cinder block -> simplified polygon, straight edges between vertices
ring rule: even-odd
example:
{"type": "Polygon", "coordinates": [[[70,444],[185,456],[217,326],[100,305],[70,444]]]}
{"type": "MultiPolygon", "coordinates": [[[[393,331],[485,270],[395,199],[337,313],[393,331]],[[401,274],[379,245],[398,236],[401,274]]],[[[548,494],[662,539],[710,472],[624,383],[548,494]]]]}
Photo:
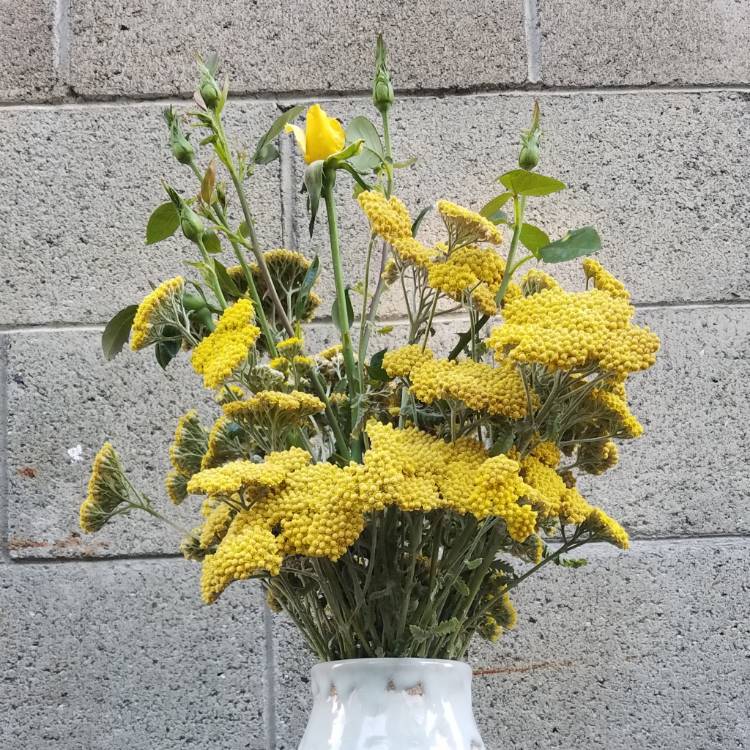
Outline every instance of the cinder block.
{"type": "MultiPolygon", "coordinates": [[[[750,570],[750,549],[745,541],[703,540],[679,543],[639,542],[626,554],[608,547],[582,551],[591,564],[577,571],[550,566],[519,587],[513,599],[519,615],[517,629],[503,636],[496,645],[478,642],[468,657],[474,668],[474,703],[476,716],[487,748],[549,748],[600,747],[627,750],[632,747],[709,748],[743,747],[750,730],[746,708],[750,688],[744,663],[749,610],[745,581],[750,570]]],[[[302,734],[310,707],[308,672],[315,661],[285,616],[275,616],[277,748],[294,750],[302,734]]]]}
{"type": "MultiPolygon", "coordinates": [[[[181,236],[150,246],[145,245],[145,228],[151,211],[167,199],[159,181],[165,177],[190,194],[198,193],[197,182],[187,167],[180,167],[170,155],[160,104],[3,110],[0,117],[5,143],[0,160],[0,188],[3,198],[2,294],[0,298],[0,324],[36,324],[54,321],[105,323],[119,308],[140,300],[150,289],[149,284],[188,271],[182,261],[199,259],[199,252],[181,236]]],[[[250,200],[256,210],[260,238],[271,247],[281,243],[278,164],[259,169],[249,186],[250,200]]],[[[274,105],[253,103],[233,105],[226,125],[233,144],[252,146],[278,114],[274,105]]],[[[228,265],[233,260],[230,249],[222,257],[228,265]]]]}
{"type": "Polygon", "coordinates": [[[199,567],[181,560],[0,566],[0,621],[3,633],[0,646],[3,680],[0,686],[0,743],[5,747],[39,749],[63,747],[72,750],[149,750],[153,748],[212,747],[259,750],[267,748],[264,723],[265,648],[262,607],[257,587],[247,582],[230,590],[210,609],[199,602],[199,567]]]}
{"type": "Polygon", "coordinates": [[[720,84],[747,83],[750,78],[750,10],[747,3],[730,0],[673,0],[661,3],[636,0],[620,3],[591,3],[584,0],[539,0],[539,15],[541,34],[541,64],[542,80],[545,84],[573,86],[675,84],[720,84]]]}
{"type": "MultiPolygon", "coordinates": [[[[741,133],[748,128],[747,95],[727,92],[651,93],[489,95],[463,98],[398,100],[393,112],[393,140],[396,159],[419,157],[416,166],[396,172],[395,191],[414,213],[444,196],[477,210],[500,189],[493,180],[516,163],[519,134],[528,124],[534,98],[540,99],[544,136],[539,171],[565,180],[570,189],[557,195],[529,200],[527,216],[555,238],[576,227],[594,224],[602,235],[603,249],[597,257],[629,286],[637,302],[750,299],[750,207],[740,199],[750,176],[741,133]]],[[[351,179],[342,173],[337,182],[342,251],[347,279],[352,286],[362,277],[368,237],[367,223],[351,196],[351,179]]],[[[319,252],[328,270],[327,232],[324,215],[309,241],[304,196],[299,196],[295,216],[297,242],[306,253],[319,252]]],[[[347,122],[357,114],[377,115],[367,100],[351,102],[333,101],[325,104],[328,113],[347,122]]],[[[583,281],[577,262],[546,268],[577,288],[583,281]]],[[[444,237],[434,210],[424,223],[423,237],[430,242],[444,237]]],[[[385,315],[404,312],[397,289],[391,291],[381,307],[385,315]]],[[[329,311],[334,297],[330,269],[322,285],[327,300],[322,309],[329,311]]],[[[294,186],[301,186],[302,170],[298,156],[294,186]]]]}
{"type": "Polygon", "coordinates": [[[67,331],[52,333],[20,334],[8,337],[8,409],[9,549],[13,557],[84,557],[142,553],[177,553],[180,534],[143,514],[116,519],[96,535],[83,535],[78,524],[78,507],[85,496],[91,461],[103,442],[110,439],[121,455],[126,469],[135,486],[148,494],[165,514],[186,529],[190,529],[199,522],[198,503],[189,501],[175,509],[167,498],[162,481],[169,467],[168,449],[179,415],[196,406],[205,414],[218,415],[219,411],[184,358],[179,358],[163,373],[150,352],[125,352],[112,362],[105,362],[99,345],[100,331],[67,331]],[[81,461],[72,460],[67,450],[81,446],[81,461]]]}
{"type": "Polygon", "coordinates": [[[368,90],[372,83],[375,34],[383,32],[391,49],[394,81],[402,88],[446,89],[522,83],[526,77],[526,53],[522,4],[513,0],[472,0],[459,6],[446,0],[403,3],[368,3],[363,0],[332,5],[315,0],[284,4],[267,0],[249,4],[238,0],[217,4],[168,2],[158,5],[140,0],[128,3],[89,1],[74,4],[72,11],[71,70],[75,91],[90,96],[192,93],[195,86],[195,55],[213,50],[221,54],[233,90],[246,92],[368,90]]]}
{"type": "Polygon", "coordinates": [[[748,409],[750,402],[750,323],[747,306],[640,310],[637,321],[648,324],[661,337],[662,347],[653,370],[634,376],[629,390],[633,411],[646,428],[644,437],[621,444],[621,463],[603,476],[586,478],[581,487],[585,495],[623,521],[632,533],[642,536],[749,533],[750,513],[747,502],[750,486],[747,469],[748,409]]]}
{"type": "Polygon", "coordinates": [[[30,101],[48,99],[55,93],[57,74],[55,67],[54,14],[55,2],[51,0],[26,0],[22,3],[4,2],[2,9],[3,22],[0,31],[0,99],[7,102],[30,101]]]}

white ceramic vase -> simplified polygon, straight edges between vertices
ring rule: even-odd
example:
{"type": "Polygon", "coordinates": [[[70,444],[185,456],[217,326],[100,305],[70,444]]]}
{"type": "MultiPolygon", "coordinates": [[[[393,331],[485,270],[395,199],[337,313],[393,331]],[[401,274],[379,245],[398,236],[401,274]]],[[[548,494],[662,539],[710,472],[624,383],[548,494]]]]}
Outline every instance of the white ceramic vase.
{"type": "Polygon", "coordinates": [[[471,688],[471,670],[468,664],[456,661],[407,658],[375,658],[327,662],[314,666],[311,673],[313,707],[299,750],[485,750],[472,711],[471,688]]]}

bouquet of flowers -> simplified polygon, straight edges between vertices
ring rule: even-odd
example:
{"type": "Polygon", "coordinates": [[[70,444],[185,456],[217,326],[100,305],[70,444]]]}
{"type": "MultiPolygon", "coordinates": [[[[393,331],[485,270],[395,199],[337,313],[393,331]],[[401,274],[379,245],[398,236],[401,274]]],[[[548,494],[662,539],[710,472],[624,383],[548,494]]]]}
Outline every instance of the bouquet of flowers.
{"type": "MultiPolygon", "coordinates": [[[[112,358],[128,342],[134,351],[151,347],[163,368],[184,351],[216,403],[217,419],[205,425],[193,409],[180,418],[169,452],[173,468],[165,482],[173,504],[194,503],[201,522],[181,542],[185,558],[200,562],[202,599],[211,604],[235,580],[259,579],[271,606],[286,611],[320,660],[396,656],[461,659],[475,634],[493,641],[515,622],[511,591],[550,562],[575,567],[585,562],[567,555],[586,544],[604,541],[626,549],[629,537],[617,522],[584,498],[575,486],[579,473],[600,474],[618,462],[618,441],[639,437],[643,429],[628,407],[626,386],[629,375],[652,366],[659,343],[655,334],[634,324],[628,291],[593,258],[582,260],[581,289],[567,292],[543,268],[595,253],[601,244],[593,227],[576,228],[555,241],[525,218],[526,203],[565,189],[564,183],[537,171],[542,130],[538,105],[521,140],[518,166],[499,176],[500,192],[477,211],[442,199],[433,206],[443,228],[439,237],[424,238],[424,210],[414,215],[397,196],[398,170],[414,168],[413,161],[395,156],[389,128],[394,98],[383,42],[378,38],[373,96],[377,124],[360,115],[345,126],[316,104],[307,109],[303,130],[300,105],[286,110],[250,151],[237,147],[224,128],[229,86],[218,82],[216,59],[199,61],[200,80],[193,109],[181,115],[169,108],[164,112],[172,154],[185,171],[184,183],[163,185],[168,198],[148,219],[147,243],[160,241],[180,231],[197,252],[191,278],[171,278],[113,318],[102,336],[105,355],[112,358]],[[320,352],[309,349],[304,332],[322,301],[314,289],[322,264],[294,250],[262,248],[246,188],[256,171],[279,157],[276,141],[291,132],[305,161],[304,185],[312,233],[324,208],[335,291],[331,318],[340,342],[320,352]],[[334,184],[346,180],[370,233],[361,282],[348,288],[343,271],[334,184]],[[409,329],[396,343],[377,321],[382,296],[389,287],[402,296],[409,329]],[[458,329],[449,345],[439,345],[436,324],[447,317],[458,329]],[[389,335],[389,348],[376,345],[389,335]]],[[[167,521],[147,495],[130,483],[113,446],[107,442],[96,456],[80,519],[83,530],[93,533],[118,515],[137,509],[167,521]]]]}

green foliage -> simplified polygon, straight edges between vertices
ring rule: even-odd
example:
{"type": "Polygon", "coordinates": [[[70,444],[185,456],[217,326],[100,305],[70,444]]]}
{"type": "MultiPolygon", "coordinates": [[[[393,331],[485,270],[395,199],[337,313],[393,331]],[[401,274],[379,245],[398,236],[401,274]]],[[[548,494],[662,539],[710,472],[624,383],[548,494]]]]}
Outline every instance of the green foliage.
{"type": "Polygon", "coordinates": [[[492,199],[482,207],[479,213],[496,225],[501,223],[508,224],[508,214],[501,209],[513,198],[513,193],[508,191],[499,195],[492,199]]]}
{"type": "Polygon", "coordinates": [[[366,173],[380,168],[385,158],[381,139],[373,123],[366,116],[359,116],[352,119],[346,130],[346,141],[349,146],[359,141],[363,143],[361,151],[350,158],[350,162],[359,172],[366,173]]]}
{"type": "Polygon", "coordinates": [[[159,242],[173,235],[180,226],[180,214],[172,201],[159,205],[152,213],[149,218],[146,229],[146,244],[149,245],[159,242]]]}
{"type": "Polygon", "coordinates": [[[521,243],[538,258],[540,249],[548,245],[550,241],[549,236],[543,230],[536,226],[528,223],[523,223],[520,232],[519,238],[521,243]]]}
{"type": "Polygon", "coordinates": [[[128,340],[137,309],[139,305],[130,305],[117,312],[108,323],[103,332],[101,341],[103,354],[106,360],[110,360],[120,353],[128,340]]]}
{"type": "Polygon", "coordinates": [[[331,314],[333,322],[339,332],[350,327],[354,317],[353,308],[350,296],[350,291],[348,287],[344,291],[345,304],[346,308],[347,321],[342,321],[340,318],[338,300],[336,299],[333,304],[331,314]]]}
{"type": "Polygon", "coordinates": [[[548,195],[566,189],[566,184],[554,178],[530,172],[524,169],[514,169],[500,176],[498,180],[512,195],[521,196],[531,196],[535,197],[548,195]]]}
{"type": "Polygon", "coordinates": [[[601,240],[596,230],[591,225],[582,228],[570,231],[561,239],[539,248],[538,252],[541,259],[547,263],[558,263],[568,261],[578,257],[589,255],[601,249],[601,240]]]}
{"type": "Polygon", "coordinates": [[[295,105],[281,114],[259,140],[256,146],[252,159],[253,162],[260,165],[267,164],[278,158],[279,154],[278,150],[273,142],[283,131],[285,126],[299,116],[304,109],[304,105],[295,105]]]}

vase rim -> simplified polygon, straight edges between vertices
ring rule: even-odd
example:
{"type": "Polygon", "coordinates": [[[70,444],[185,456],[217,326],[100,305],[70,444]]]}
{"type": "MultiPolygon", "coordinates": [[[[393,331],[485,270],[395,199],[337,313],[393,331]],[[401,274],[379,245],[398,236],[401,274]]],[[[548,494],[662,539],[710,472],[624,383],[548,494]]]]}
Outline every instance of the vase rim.
{"type": "Polygon", "coordinates": [[[338,671],[348,667],[396,667],[400,666],[409,667],[440,667],[444,669],[466,669],[470,671],[470,666],[466,661],[458,660],[415,657],[364,657],[358,658],[326,661],[317,663],[312,667],[312,671],[334,670],[338,671]]]}

